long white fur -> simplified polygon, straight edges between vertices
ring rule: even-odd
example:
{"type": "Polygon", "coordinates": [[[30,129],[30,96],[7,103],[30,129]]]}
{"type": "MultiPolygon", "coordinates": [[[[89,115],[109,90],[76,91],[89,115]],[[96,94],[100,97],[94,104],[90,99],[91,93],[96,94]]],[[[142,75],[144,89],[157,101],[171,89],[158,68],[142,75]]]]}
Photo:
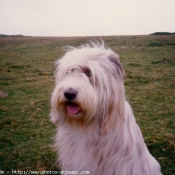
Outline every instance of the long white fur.
{"type": "Polygon", "coordinates": [[[125,92],[123,82],[124,71],[119,60],[119,56],[110,49],[105,47],[103,42],[102,44],[91,42],[90,44],[84,45],[78,48],[70,47],[65,55],[56,63],[57,67],[55,75],[55,88],[52,95],[51,102],[51,120],[58,128],[55,140],[55,147],[58,153],[58,163],[61,169],[66,171],[89,171],[91,175],[161,175],[160,166],[153,156],[149,152],[144,141],[140,130],[136,122],[131,108],[125,98],[125,92]],[[69,88],[76,89],[78,92],[75,102],[80,105],[82,109],[82,113],[76,116],[68,116],[65,105],[66,101],[64,95],[64,91],[69,88]],[[85,73],[87,69],[91,71],[91,76],[87,77],[85,73]]]}

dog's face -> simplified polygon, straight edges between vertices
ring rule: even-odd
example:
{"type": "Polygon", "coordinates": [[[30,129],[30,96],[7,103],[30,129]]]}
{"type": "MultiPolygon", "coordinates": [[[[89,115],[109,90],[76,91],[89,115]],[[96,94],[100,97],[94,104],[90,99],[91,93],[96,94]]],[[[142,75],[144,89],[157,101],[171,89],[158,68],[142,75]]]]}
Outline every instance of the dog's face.
{"type": "Polygon", "coordinates": [[[59,120],[71,122],[88,123],[98,118],[98,116],[102,118],[107,114],[112,113],[115,103],[119,103],[119,99],[122,92],[123,86],[122,79],[123,81],[123,69],[119,61],[118,55],[109,49],[99,48],[78,48],[67,52],[63,57],[63,58],[57,61],[57,68],[55,76],[55,80],[56,84],[52,97],[51,103],[52,109],[51,118],[52,122],[56,123],[60,121],[59,120]],[[117,96],[117,100],[113,98],[117,96]]]}

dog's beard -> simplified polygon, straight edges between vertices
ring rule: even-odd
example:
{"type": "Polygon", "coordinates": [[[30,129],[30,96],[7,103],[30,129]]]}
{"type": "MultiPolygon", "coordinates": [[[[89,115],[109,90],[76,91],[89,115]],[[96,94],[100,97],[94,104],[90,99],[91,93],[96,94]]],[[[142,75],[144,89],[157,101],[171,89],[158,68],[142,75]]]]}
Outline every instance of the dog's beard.
{"type": "MultiPolygon", "coordinates": [[[[73,125],[77,126],[77,125],[82,127],[83,126],[88,125],[96,119],[95,115],[96,115],[97,110],[97,105],[98,101],[94,99],[96,99],[96,98],[89,100],[84,101],[82,95],[81,97],[75,100],[70,101],[68,100],[58,98],[57,105],[58,116],[60,116],[60,119],[65,122],[70,124],[73,125]],[[62,101],[59,101],[60,100],[62,101]]],[[[95,93],[92,97],[96,97],[95,93]]]]}
{"type": "Polygon", "coordinates": [[[81,107],[81,105],[75,102],[65,102],[59,109],[60,114],[62,112],[63,112],[63,116],[67,123],[72,124],[70,125],[82,126],[86,124],[88,124],[86,112],[86,110],[81,107]]]}

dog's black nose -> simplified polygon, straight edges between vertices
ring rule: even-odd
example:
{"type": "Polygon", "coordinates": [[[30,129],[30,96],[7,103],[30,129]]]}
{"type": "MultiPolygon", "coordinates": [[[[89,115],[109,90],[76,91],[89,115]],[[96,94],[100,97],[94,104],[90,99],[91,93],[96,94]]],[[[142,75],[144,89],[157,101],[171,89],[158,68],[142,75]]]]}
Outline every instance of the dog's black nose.
{"type": "Polygon", "coordinates": [[[65,98],[69,100],[71,100],[75,99],[76,95],[77,95],[77,91],[71,88],[70,88],[68,89],[64,92],[64,94],[65,98]]]}

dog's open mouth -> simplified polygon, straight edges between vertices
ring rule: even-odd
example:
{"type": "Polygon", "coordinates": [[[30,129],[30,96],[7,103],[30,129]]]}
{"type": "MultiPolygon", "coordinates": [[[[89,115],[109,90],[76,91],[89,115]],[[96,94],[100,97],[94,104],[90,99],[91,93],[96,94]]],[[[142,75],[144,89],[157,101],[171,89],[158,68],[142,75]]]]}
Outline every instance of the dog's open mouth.
{"type": "Polygon", "coordinates": [[[81,108],[78,104],[71,102],[67,102],[66,105],[67,112],[72,115],[75,115],[81,112],[81,108]]]}

